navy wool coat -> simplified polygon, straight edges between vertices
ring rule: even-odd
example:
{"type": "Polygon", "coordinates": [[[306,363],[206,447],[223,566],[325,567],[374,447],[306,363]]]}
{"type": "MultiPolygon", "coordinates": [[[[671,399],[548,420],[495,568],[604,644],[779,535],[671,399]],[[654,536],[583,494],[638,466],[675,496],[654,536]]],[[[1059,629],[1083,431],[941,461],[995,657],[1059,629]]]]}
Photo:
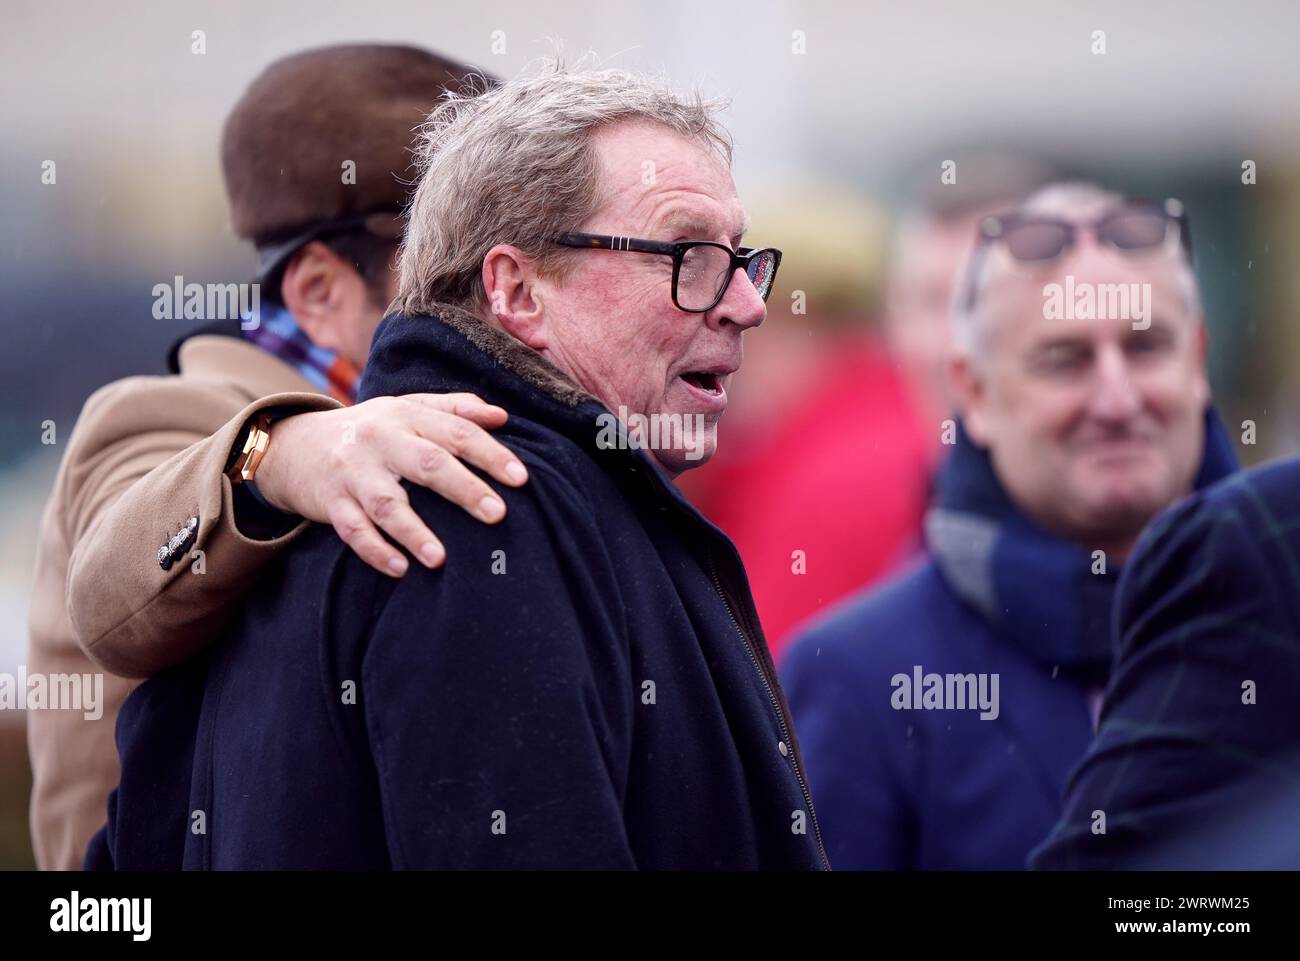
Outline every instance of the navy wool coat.
{"type": "Polygon", "coordinates": [[[463,311],[450,307],[433,316],[390,316],[377,332],[361,396],[470,390],[511,412],[498,436],[527,465],[531,481],[519,490],[499,488],[509,515],[490,527],[422,488],[407,485],[413,508],[448,544],[448,560],[439,571],[414,563],[400,581],[373,572],[326,527],[311,531],[262,576],[220,650],[143,684],[124,709],[117,732],[124,771],[107,827],[89,851],[89,866],[283,869],[472,868],[819,869],[828,867],[789,714],[757,618],[740,559],[731,542],[689,505],[642,451],[601,442],[605,409],[539,356],[463,311]]]}

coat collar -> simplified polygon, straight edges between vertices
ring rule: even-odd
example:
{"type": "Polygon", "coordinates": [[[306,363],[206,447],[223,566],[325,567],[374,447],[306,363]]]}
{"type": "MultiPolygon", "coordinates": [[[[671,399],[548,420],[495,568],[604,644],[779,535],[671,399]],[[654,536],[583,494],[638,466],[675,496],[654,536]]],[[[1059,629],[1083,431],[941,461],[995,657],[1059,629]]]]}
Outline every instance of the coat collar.
{"type": "Polygon", "coordinates": [[[201,333],[186,339],[177,346],[175,369],[185,377],[213,381],[231,386],[253,400],[273,394],[289,392],[320,393],[319,389],[288,364],[251,343],[240,338],[214,333],[201,333]]]}
{"type": "MultiPolygon", "coordinates": [[[[697,510],[645,451],[628,442],[626,426],[619,422],[613,444],[599,424],[617,421],[601,402],[539,354],[460,306],[437,304],[432,315],[391,314],[379,325],[359,390],[359,401],[377,396],[427,392],[474,392],[509,411],[511,423],[529,421],[568,438],[622,486],[637,496],[653,498],[664,507],[674,507],[696,530],[695,547],[704,547],[711,542],[740,572],[738,580],[744,581],[743,565],[731,540],[697,510]]],[[[752,606],[746,587],[744,602],[752,606]]]]}
{"type": "Polygon", "coordinates": [[[473,346],[522,379],[563,404],[574,407],[585,402],[597,402],[595,398],[540,354],[501,331],[492,327],[475,314],[459,306],[439,305],[434,313],[442,321],[465,337],[473,346]]]}
{"type": "MultiPolygon", "coordinates": [[[[628,465],[661,479],[661,473],[647,454],[622,443],[613,447],[598,445],[600,419],[609,413],[601,402],[543,356],[459,305],[435,304],[430,315],[391,314],[377,329],[358,399],[387,394],[471,391],[505,408],[512,416],[532,421],[568,437],[600,463],[620,469],[628,465]]],[[[665,488],[675,492],[675,486],[664,479],[665,488]]]]}

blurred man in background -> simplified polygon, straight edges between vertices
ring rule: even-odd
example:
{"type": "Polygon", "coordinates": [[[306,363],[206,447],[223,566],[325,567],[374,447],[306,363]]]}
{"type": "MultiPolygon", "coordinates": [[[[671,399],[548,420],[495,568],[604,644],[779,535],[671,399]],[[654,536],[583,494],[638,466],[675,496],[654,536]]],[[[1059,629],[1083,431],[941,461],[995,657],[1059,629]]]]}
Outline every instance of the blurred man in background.
{"type": "Polygon", "coordinates": [[[832,859],[838,868],[1017,869],[1059,816],[1064,780],[1089,743],[1111,659],[1109,620],[1116,575],[1143,526],[1160,508],[1233,470],[1234,454],[1209,404],[1204,331],[1185,221],[1178,206],[1131,201],[1088,184],[1045,187],[1009,216],[986,219],[967,279],[955,302],[953,386],[960,418],[926,518],[927,558],[910,573],[845,605],[796,641],[783,670],[832,859]],[[1061,290],[1097,292],[1135,283],[1144,297],[1121,309],[1058,309],[1061,290]]]}
{"type": "Polygon", "coordinates": [[[30,824],[39,867],[79,868],[90,836],[105,820],[107,796],[120,775],[113,725],[135,677],[179,661],[215,638],[259,573],[310,521],[329,522],[366,561],[390,576],[401,576],[409,563],[375,528],[380,527],[428,566],[442,563],[444,548],[407,505],[400,477],[427,485],[488,523],[505,515],[501,498],[455,459],[458,454],[511,485],[527,478],[521,463],[478,425],[500,426],[506,413],[467,395],[382,399],[348,409],[375,328],[397,289],[394,269],[412,134],[446,85],[461,86],[469,69],[410,46],[340,46],[278,60],[254,81],[227,119],[222,138],[222,162],[235,230],[260,251],[263,301],[259,316],[216,322],[180,343],[172,355],[173,377],[135,377],[106,386],[88,399],[66,452],[44,517],[30,617],[29,677],[92,676],[103,664],[102,702],[90,713],[49,705],[28,712],[28,737],[34,777],[30,824]]]}
{"type": "Polygon", "coordinates": [[[1054,179],[1050,167],[1033,157],[1003,150],[980,150],[954,156],[951,182],[934,177],[934,167],[928,167],[925,180],[910,189],[912,200],[895,230],[885,299],[884,330],[889,351],[907,383],[919,419],[925,426],[925,438],[934,450],[939,445],[942,421],[950,416],[955,401],[948,378],[952,344],[952,300],[983,219],[1013,207],[1054,179]]]}

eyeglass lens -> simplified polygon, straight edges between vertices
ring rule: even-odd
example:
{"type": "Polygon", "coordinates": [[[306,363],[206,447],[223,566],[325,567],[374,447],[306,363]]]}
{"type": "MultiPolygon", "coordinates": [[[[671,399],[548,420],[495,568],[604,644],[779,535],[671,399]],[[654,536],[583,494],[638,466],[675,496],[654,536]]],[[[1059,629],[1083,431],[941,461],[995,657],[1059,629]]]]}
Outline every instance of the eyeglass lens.
{"type": "MultiPolygon", "coordinates": [[[[716,304],[732,273],[732,254],[719,246],[701,245],[689,249],[683,257],[678,276],[677,295],[678,305],[685,310],[705,310],[716,304]]],[[[747,268],[747,275],[762,298],[767,299],[775,270],[775,255],[770,251],[764,251],[751,259],[747,268]]]]}

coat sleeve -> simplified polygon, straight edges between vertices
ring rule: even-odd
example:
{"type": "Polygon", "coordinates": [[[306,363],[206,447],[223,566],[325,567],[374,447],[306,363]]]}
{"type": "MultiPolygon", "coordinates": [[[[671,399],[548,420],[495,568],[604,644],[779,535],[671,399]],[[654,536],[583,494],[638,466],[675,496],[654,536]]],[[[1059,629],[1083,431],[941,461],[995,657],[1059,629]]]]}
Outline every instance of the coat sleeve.
{"type": "MultiPolygon", "coordinates": [[[[482,525],[425,491],[411,487],[412,503],[424,519],[447,532],[448,561],[434,572],[415,564],[396,586],[375,622],[362,659],[360,691],[369,743],[377,770],[387,842],[395,869],[583,868],[630,869],[636,865],[623,816],[634,697],[618,578],[591,510],[574,487],[544,463],[521,454],[530,472],[530,485],[519,491],[498,489],[509,505],[506,519],[497,526],[482,525]]],[[[345,559],[364,578],[374,579],[350,557],[345,559]]]]}
{"type": "Polygon", "coordinates": [[[1295,756],[1282,758],[1300,744],[1300,714],[1294,707],[1300,684],[1300,658],[1295,601],[1300,559],[1281,533],[1286,530],[1246,480],[1207,498],[1197,496],[1161,516],[1144,537],[1122,577],[1116,611],[1117,660],[1106,693],[1097,737],[1066,785],[1062,820],[1030,857],[1031,869],[1212,869],[1266,867],[1293,830],[1267,831],[1264,826],[1283,799],[1292,811],[1298,794],[1294,781],[1295,756]]]}
{"type": "Polygon", "coordinates": [[[911,868],[912,807],[909,801],[908,772],[892,742],[901,739],[898,713],[888,709],[888,678],[873,686],[863,675],[863,663],[842,653],[846,623],[832,628],[829,624],[818,626],[796,639],[781,664],[781,682],[787,694],[832,868],[838,870],[903,870],[911,868]],[[877,697],[866,696],[873,688],[887,693],[877,697]]]}
{"type": "Polygon", "coordinates": [[[104,388],[90,399],[73,435],[62,516],[71,553],[66,586],[68,612],[84,652],[99,665],[121,676],[142,677],[181,661],[210,643],[224,625],[227,613],[262,568],[307,525],[288,520],[289,531],[263,541],[241,534],[225,464],[244,424],[262,410],[273,407],[307,411],[338,407],[333,399],[307,393],[276,394],[249,404],[221,385],[188,383],[180,378],[133,378],[104,388]],[[159,563],[158,550],[193,517],[197,518],[196,536],[191,546],[165,571],[159,563]]]}

